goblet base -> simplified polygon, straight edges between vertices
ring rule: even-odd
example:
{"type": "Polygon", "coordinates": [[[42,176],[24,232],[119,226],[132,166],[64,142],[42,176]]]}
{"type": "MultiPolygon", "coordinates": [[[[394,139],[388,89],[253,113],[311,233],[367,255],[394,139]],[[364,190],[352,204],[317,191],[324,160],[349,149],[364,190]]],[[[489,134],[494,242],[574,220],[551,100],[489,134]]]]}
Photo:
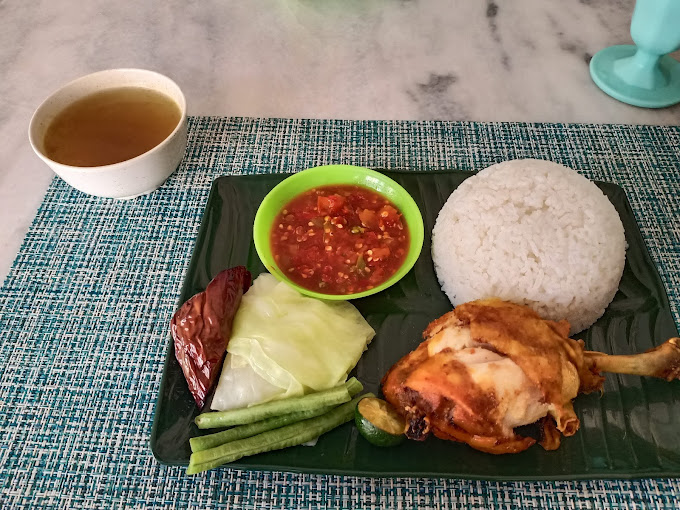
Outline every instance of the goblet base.
{"type": "Polygon", "coordinates": [[[609,95],[620,101],[636,106],[650,108],[661,108],[680,103],[680,62],[667,55],[661,57],[657,65],[668,81],[665,85],[659,87],[647,89],[629,84],[624,79],[617,71],[615,67],[616,62],[633,56],[636,52],[636,47],[632,45],[619,45],[603,49],[593,56],[590,63],[590,74],[596,85],[609,95]]]}

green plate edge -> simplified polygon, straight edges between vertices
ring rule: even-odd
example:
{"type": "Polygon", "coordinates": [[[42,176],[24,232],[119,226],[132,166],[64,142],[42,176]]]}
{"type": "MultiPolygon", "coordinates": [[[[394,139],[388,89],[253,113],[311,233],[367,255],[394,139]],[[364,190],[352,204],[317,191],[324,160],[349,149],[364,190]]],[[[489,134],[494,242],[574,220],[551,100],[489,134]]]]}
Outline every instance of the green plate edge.
{"type": "MultiPolygon", "coordinates": [[[[315,447],[296,447],[242,459],[225,467],[238,469],[378,477],[458,478],[499,481],[514,480],[560,480],[680,477],[680,418],[680,384],[636,377],[609,375],[602,395],[580,395],[574,403],[582,428],[555,452],[545,452],[539,445],[517,455],[495,456],[478,452],[463,444],[430,439],[422,443],[409,441],[395,448],[379,449],[362,439],[351,422],[321,437],[315,447]]],[[[402,281],[385,291],[353,302],[377,331],[377,336],[353,372],[364,384],[367,391],[378,392],[380,378],[393,363],[419,343],[421,332],[429,322],[452,308],[438,285],[430,257],[430,233],[439,210],[452,191],[474,172],[450,171],[382,171],[408,190],[421,209],[425,226],[425,243],[419,260],[402,281]]],[[[615,205],[623,222],[629,247],[619,291],[604,316],[595,325],[576,337],[584,339],[589,349],[618,354],[642,351],[678,335],[665,290],[645,244],[624,191],[616,184],[595,182],[615,205]]],[[[264,270],[252,243],[252,221],[260,202],[271,188],[291,174],[267,174],[219,177],[213,183],[179,299],[178,305],[205,287],[212,277],[224,268],[244,264],[256,275],[264,270]]],[[[188,438],[201,433],[192,422],[198,414],[174,355],[173,342],[169,339],[150,440],[151,451],[160,463],[168,465],[187,465],[190,453],[188,438]]]]}

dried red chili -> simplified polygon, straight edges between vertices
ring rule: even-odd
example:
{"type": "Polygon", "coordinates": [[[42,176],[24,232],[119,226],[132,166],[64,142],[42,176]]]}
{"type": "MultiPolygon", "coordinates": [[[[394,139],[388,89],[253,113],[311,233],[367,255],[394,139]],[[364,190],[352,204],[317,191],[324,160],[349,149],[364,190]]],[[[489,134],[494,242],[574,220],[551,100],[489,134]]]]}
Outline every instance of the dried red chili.
{"type": "Polygon", "coordinates": [[[206,398],[218,376],[226,353],[227,344],[229,340],[234,317],[239,306],[242,296],[251,285],[251,273],[242,265],[221,272],[209,283],[205,290],[193,296],[178,309],[171,320],[171,333],[173,337],[176,357],[182,369],[191,392],[198,406],[203,407],[206,398]]]}

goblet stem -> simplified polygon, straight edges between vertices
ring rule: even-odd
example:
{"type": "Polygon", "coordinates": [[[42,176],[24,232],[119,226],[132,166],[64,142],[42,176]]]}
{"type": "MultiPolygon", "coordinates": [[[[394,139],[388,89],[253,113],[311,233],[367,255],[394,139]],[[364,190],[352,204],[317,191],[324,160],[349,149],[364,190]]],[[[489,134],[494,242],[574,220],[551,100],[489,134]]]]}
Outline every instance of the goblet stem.
{"type": "Polygon", "coordinates": [[[590,63],[591,76],[597,85],[609,95],[626,103],[641,107],[658,108],[665,107],[680,103],[680,63],[668,54],[680,48],[680,0],[637,0],[631,22],[631,36],[636,46],[626,45],[612,46],[596,53],[590,63]]]}
{"type": "Polygon", "coordinates": [[[624,82],[630,85],[649,90],[651,90],[668,85],[668,77],[665,76],[658,65],[661,56],[638,47],[636,52],[633,56],[622,59],[614,63],[613,70],[624,82]]]}

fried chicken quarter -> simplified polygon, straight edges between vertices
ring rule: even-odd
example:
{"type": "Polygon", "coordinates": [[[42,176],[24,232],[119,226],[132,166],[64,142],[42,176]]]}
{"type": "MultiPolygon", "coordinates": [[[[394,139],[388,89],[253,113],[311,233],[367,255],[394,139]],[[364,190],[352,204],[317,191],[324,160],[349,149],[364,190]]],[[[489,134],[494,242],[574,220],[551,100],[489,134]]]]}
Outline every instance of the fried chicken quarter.
{"type": "Polygon", "coordinates": [[[407,419],[406,436],[421,441],[431,433],[442,439],[462,441],[479,450],[496,454],[521,452],[537,442],[536,438],[518,433],[517,427],[532,424],[539,425],[538,441],[547,450],[559,448],[561,435],[571,436],[579,429],[579,422],[571,402],[578,394],[601,390],[604,379],[599,371],[650,375],[671,379],[677,377],[680,364],[680,351],[677,338],[647,353],[636,356],[611,356],[584,350],[583,342],[568,338],[569,322],[543,320],[530,308],[495,299],[487,299],[463,304],[431,323],[423,333],[425,341],[395,364],[382,379],[384,397],[407,419]]]}

